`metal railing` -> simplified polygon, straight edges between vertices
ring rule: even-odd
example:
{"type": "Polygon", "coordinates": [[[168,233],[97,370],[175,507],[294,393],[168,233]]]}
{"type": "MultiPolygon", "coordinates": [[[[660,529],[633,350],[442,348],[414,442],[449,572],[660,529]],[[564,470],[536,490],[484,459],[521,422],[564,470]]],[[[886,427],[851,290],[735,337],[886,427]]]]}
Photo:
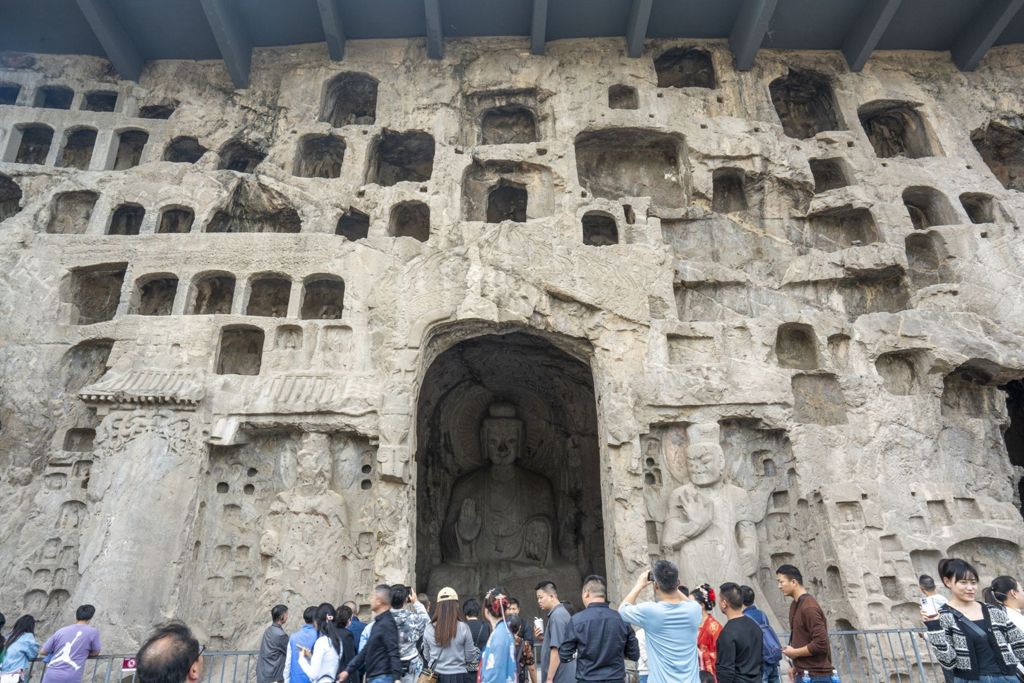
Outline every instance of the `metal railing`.
{"type": "MultiPolygon", "coordinates": [[[[833,663],[843,683],[945,683],[942,670],[922,637],[924,629],[877,629],[858,631],[837,631],[829,633],[833,663]]],[[[252,683],[255,679],[257,651],[204,652],[204,654],[204,683],[252,683]]],[[[102,655],[88,660],[83,669],[82,683],[135,683],[135,670],[125,667],[131,655],[102,655]]],[[[30,669],[23,683],[40,683],[45,666],[40,661],[36,661],[30,669]]],[[[781,683],[789,683],[784,671],[780,676],[781,683]]],[[[786,643],[785,634],[779,634],[782,642],[786,643]]]]}

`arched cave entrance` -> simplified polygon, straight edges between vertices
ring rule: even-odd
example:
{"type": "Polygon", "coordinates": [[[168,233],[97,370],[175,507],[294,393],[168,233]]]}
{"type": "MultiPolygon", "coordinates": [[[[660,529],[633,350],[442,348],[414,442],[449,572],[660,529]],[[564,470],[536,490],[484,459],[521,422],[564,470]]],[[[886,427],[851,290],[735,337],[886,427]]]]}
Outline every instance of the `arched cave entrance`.
{"type": "Polygon", "coordinates": [[[578,603],[581,578],[591,573],[606,575],[596,407],[592,373],[588,363],[543,338],[522,332],[478,336],[452,345],[433,359],[423,379],[417,409],[417,586],[434,594],[443,586],[454,586],[461,598],[480,597],[492,586],[501,585],[521,601],[524,614],[535,615],[534,586],[548,577],[557,583],[561,600],[578,603]]]}

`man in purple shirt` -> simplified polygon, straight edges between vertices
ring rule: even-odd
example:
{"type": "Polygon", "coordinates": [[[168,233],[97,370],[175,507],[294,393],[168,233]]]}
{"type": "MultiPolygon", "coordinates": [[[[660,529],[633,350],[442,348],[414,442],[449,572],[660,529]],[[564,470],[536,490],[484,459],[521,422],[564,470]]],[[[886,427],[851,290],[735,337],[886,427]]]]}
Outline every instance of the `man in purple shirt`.
{"type": "Polygon", "coordinates": [[[87,604],[79,606],[76,611],[76,623],[62,628],[53,634],[42,647],[39,655],[48,661],[42,679],[42,683],[80,683],[86,658],[100,655],[101,644],[98,631],[89,624],[95,613],[95,607],[87,604]]]}

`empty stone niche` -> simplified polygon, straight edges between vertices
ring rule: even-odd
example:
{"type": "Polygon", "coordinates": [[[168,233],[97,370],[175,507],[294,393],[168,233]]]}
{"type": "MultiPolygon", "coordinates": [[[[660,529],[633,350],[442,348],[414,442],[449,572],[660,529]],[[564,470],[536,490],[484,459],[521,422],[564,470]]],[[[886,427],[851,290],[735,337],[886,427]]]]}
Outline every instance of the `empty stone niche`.
{"type": "Polygon", "coordinates": [[[918,104],[914,103],[885,100],[880,100],[861,105],[858,109],[858,116],[877,156],[881,158],[899,157],[918,158],[935,155],[935,149],[923,118],[917,110],[918,104]]]}
{"type": "Polygon", "coordinates": [[[163,160],[168,162],[193,164],[199,161],[208,150],[205,146],[201,145],[196,137],[192,136],[178,136],[171,140],[164,149],[163,160]]]}
{"type": "Polygon", "coordinates": [[[923,362],[923,352],[914,350],[902,350],[881,354],[874,363],[885,389],[890,393],[896,395],[909,395],[922,392],[923,362]]]}
{"type": "Polygon", "coordinates": [[[827,159],[810,159],[809,162],[815,184],[814,192],[817,194],[831,190],[845,187],[850,185],[850,175],[845,161],[838,158],[831,158],[827,159]]]}
{"type": "Polygon", "coordinates": [[[81,325],[88,325],[113,319],[116,314],[127,267],[127,263],[109,263],[73,269],[63,280],[61,288],[61,301],[72,305],[73,311],[71,323],[81,325]]]}
{"type": "Polygon", "coordinates": [[[551,214],[553,210],[553,185],[550,169],[543,166],[522,162],[500,161],[483,161],[475,159],[465,172],[463,179],[463,214],[466,221],[482,221],[496,223],[507,220],[518,222],[551,214]]]}
{"type": "Polygon", "coordinates": [[[52,234],[84,234],[87,230],[92,213],[99,196],[96,192],[83,190],[79,191],[64,192],[57,195],[51,205],[49,223],[48,221],[46,232],[52,234]]]}
{"type": "Polygon", "coordinates": [[[847,420],[845,399],[838,381],[834,375],[824,374],[799,374],[793,376],[792,381],[794,419],[800,422],[827,426],[845,424],[847,420]]]}
{"type": "Polygon", "coordinates": [[[608,106],[612,109],[618,109],[635,110],[639,108],[638,93],[636,87],[620,84],[609,86],[608,95],[608,106]]]}
{"type": "Polygon", "coordinates": [[[301,138],[297,152],[294,167],[294,175],[301,177],[316,178],[336,178],[340,177],[346,149],[345,141],[341,138],[333,135],[308,135],[301,138]]]}
{"type": "Polygon", "coordinates": [[[971,140],[980,155],[995,177],[1008,189],[1024,191],[1024,125],[1020,116],[1016,116],[1003,121],[991,121],[985,126],[971,132],[971,140]]]}
{"type": "Polygon", "coordinates": [[[417,201],[406,201],[398,204],[393,207],[390,214],[389,229],[389,234],[394,237],[411,237],[422,242],[428,241],[430,234],[430,209],[427,204],[417,201]]]}
{"type": "Polygon", "coordinates": [[[132,203],[126,203],[118,206],[112,214],[106,234],[126,236],[139,234],[145,214],[145,210],[142,206],[132,203]]]}
{"type": "Polygon", "coordinates": [[[54,133],[51,127],[41,124],[32,124],[16,127],[12,140],[17,139],[18,143],[15,159],[15,163],[42,165],[46,163],[54,133]]]}
{"type": "Polygon", "coordinates": [[[997,407],[1002,398],[997,389],[990,385],[991,379],[990,374],[968,362],[944,377],[941,401],[941,412],[943,416],[959,415],[976,418],[995,417],[1002,406],[997,407]]]}
{"type": "Polygon", "coordinates": [[[714,66],[710,53],[704,50],[691,48],[678,47],[667,50],[654,59],[658,87],[689,88],[687,87],[714,89],[717,85],[714,66]]]}
{"type": "Polygon", "coordinates": [[[838,112],[830,79],[825,75],[812,71],[790,69],[787,75],[773,80],[769,85],[770,96],[786,135],[798,139],[808,139],[823,131],[832,131],[845,129],[838,112]]]}
{"type": "Polygon", "coordinates": [[[944,194],[933,188],[922,186],[907,187],[901,196],[911,218],[914,228],[918,230],[940,225],[950,225],[960,223],[960,218],[944,194]]]}
{"type": "Polygon", "coordinates": [[[625,197],[650,197],[653,204],[659,207],[682,208],[688,204],[689,186],[685,140],[678,135],[637,128],[613,128],[580,133],[575,140],[576,164],[580,184],[596,197],[619,200],[625,197]]]}
{"type": "Polygon", "coordinates": [[[920,288],[951,281],[951,274],[937,246],[933,235],[925,234],[910,234],[905,241],[905,247],[908,264],[908,276],[913,287],[920,288]]]}
{"type": "Polygon", "coordinates": [[[432,175],[435,146],[434,138],[430,134],[420,131],[398,132],[385,129],[375,140],[372,146],[368,171],[367,182],[385,186],[392,186],[400,182],[424,182],[429,180],[432,175]]]}
{"type": "Polygon", "coordinates": [[[344,308],[345,283],[340,277],[329,275],[314,275],[306,280],[303,287],[303,296],[301,308],[301,319],[328,319],[335,320],[341,318],[344,308]]]}
{"type": "Polygon", "coordinates": [[[0,105],[15,105],[21,90],[21,86],[19,84],[9,83],[0,83],[0,105]]]}
{"type": "Polygon", "coordinates": [[[322,97],[319,120],[326,122],[337,128],[349,125],[371,125],[375,123],[378,92],[378,80],[364,73],[342,73],[326,83],[322,97]]]}
{"type": "Polygon", "coordinates": [[[993,223],[1007,220],[1006,215],[999,203],[993,196],[985,193],[962,193],[959,198],[961,203],[971,222],[976,224],[993,223]]]}
{"type": "Polygon", "coordinates": [[[258,375],[260,371],[265,335],[263,330],[255,327],[241,326],[232,326],[222,329],[220,339],[219,351],[217,361],[217,374],[258,375]]]}
{"type": "Polygon", "coordinates": [[[349,207],[349,209],[340,216],[336,228],[336,234],[345,238],[350,241],[354,241],[367,238],[369,229],[370,222],[369,215],[353,207],[349,207]]]}
{"type": "Polygon", "coordinates": [[[262,183],[246,180],[238,183],[225,205],[215,213],[207,225],[206,232],[213,233],[298,233],[301,229],[301,220],[297,212],[282,194],[262,183]]]}
{"type": "Polygon", "coordinates": [[[113,347],[113,340],[107,339],[91,339],[80,342],[66,352],[62,357],[59,369],[61,386],[66,394],[74,395],[82,388],[99,380],[106,372],[110,355],[113,347]]]}
{"type": "Polygon", "coordinates": [[[775,348],[776,357],[780,367],[803,370],[815,370],[818,366],[817,340],[813,329],[810,325],[799,323],[785,323],[778,328],[776,337],[775,348]]]}
{"type": "Polygon", "coordinates": [[[251,280],[249,296],[245,311],[247,315],[275,317],[287,317],[292,283],[287,276],[270,274],[257,276],[251,280]]]}
{"type": "Polygon", "coordinates": [[[88,428],[70,428],[65,433],[63,443],[63,450],[73,452],[90,452],[94,450],[95,430],[88,428]]]}
{"type": "Polygon", "coordinates": [[[606,211],[587,211],[581,218],[582,230],[582,240],[584,245],[593,246],[608,246],[618,244],[619,238],[617,224],[615,218],[606,211]]]}
{"type": "Polygon", "coordinates": [[[170,206],[161,210],[160,217],[158,223],[157,234],[190,233],[194,222],[195,215],[191,208],[179,206],[170,206]]]}
{"type": "Polygon", "coordinates": [[[808,217],[807,222],[809,233],[804,238],[808,247],[828,252],[836,251],[856,246],[860,246],[880,241],[880,236],[873,216],[868,208],[854,208],[846,206],[817,213],[808,217]]]}
{"type": "Polygon", "coordinates": [[[82,102],[81,109],[86,111],[103,112],[114,112],[116,108],[118,97],[117,91],[103,90],[95,90],[86,92],[82,102]]]}
{"type": "Polygon", "coordinates": [[[97,136],[96,128],[79,128],[66,132],[64,145],[59,155],[56,166],[76,168],[80,170],[88,170],[90,165],[97,136]]]}
{"type": "Polygon", "coordinates": [[[480,144],[485,145],[530,143],[539,141],[537,117],[533,110],[526,106],[519,104],[507,104],[493,107],[483,112],[480,123],[480,144]]]}
{"type": "Polygon", "coordinates": [[[193,283],[191,297],[190,313],[199,315],[226,314],[231,313],[235,287],[235,277],[228,273],[205,273],[196,277],[193,283]]]}
{"type": "Polygon", "coordinates": [[[142,155],[149,136],[145,131],[132,129],[117,132],[117,150],[111,170],[125,170],[137,166],[141,161],[142,155]]]}
{"type": "Polygon", "coordinates": [[[713,173],[713,187],[712,210],[718,213],[729,213],[746,210],[748,206],[746,191],[745,172],[737,168],[718,168],[713,173]]]}
{"type": "Polygon", "coordinates": [[[70,109],[74,96],[74,92],[71,88],[64,86],[43,86],[37,90],[35,98],[34,106],[42,108],[59,109],[66,110],[70,109]]]}
{"type": "Polygon", "coordinates": [[[266,154],[249,141],[234,139],[224,145],[219,152],[220,160],[219,169],[249,174],[253,173],[257,167],[265,158],[266,154]]]}
{"type": "Polygon", "coordinates": [[[164,99],[160,101],[145,104],[139,107],[137,114],[138,118],[164,120],[169,119],[174,113],[179,105],[178,100],[168,99],[164,99]]]}
{"type": "Polygon", "coordinates": [[[161,316],[171,314],[178,286],[178,277],[172,274],[150,274],[138,279],[136,283],[136,300],[133,313],[140,315],[161,316]]]}
{"type": "Polygon", "coordinates": [[[8,176],[0,174],[0,221],[6,220],[20,211],[20,204],[23,194],[19,185],[8,176]]]}

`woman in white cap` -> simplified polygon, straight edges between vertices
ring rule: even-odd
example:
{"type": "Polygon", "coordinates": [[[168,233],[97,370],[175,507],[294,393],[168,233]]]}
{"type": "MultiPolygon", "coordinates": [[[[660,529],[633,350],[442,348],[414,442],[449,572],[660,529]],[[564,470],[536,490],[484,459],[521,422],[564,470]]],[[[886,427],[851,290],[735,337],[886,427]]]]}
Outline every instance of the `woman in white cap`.
{"type": "Polygon", "coordinates": [[[465,621],[456,591],[448,586],[439,591],[432,620],[426,627],[423,638],[425,649],[426,669],[438,673],[438,683],[474,683],[475,677],[468,673],[474,669],[479,657],[479,651],[473,641],[472,633],[465,621]]]}

